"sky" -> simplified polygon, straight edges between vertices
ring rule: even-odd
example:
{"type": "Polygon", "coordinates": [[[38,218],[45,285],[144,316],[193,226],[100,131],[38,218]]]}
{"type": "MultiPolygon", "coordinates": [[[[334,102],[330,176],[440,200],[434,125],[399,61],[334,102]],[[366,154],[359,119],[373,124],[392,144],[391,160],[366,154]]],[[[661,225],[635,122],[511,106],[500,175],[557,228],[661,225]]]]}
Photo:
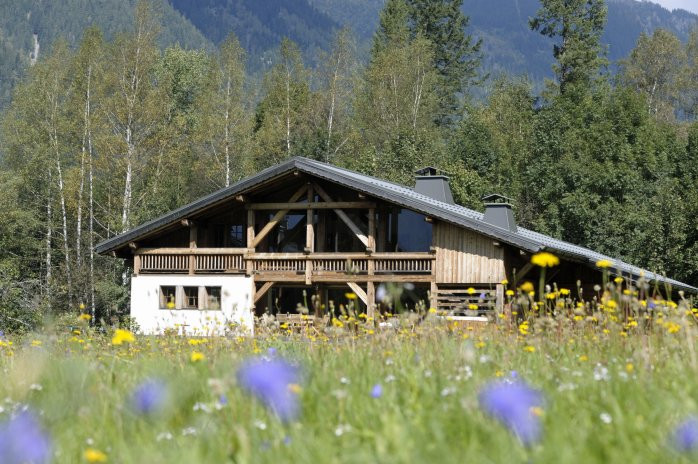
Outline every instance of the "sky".
{"type": "Polygon", "coordinates": [[[651,0],[655,3],[660,4],[669,10],[679,8],[687,10],[698,14],[698,0],[651,0]]]}

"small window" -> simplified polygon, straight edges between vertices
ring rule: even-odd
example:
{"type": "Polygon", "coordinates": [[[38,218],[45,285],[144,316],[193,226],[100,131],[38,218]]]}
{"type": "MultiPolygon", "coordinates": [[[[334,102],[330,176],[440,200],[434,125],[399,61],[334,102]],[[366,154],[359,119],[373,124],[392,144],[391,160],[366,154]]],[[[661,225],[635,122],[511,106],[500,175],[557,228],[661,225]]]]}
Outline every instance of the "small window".
{"type": "Polygon", "coordinates": [[[242,224],[234,224],[230,226],[229,235],[230,233],[230,242],[231,246],[236,247],[241,247],[245,246],[244,228],[242,224]]]}
{"type": "Polygon", "coordinates": [[[160,286],[160,309],[175,309],[176,305],[176,286],[160,286]]]}
{"type": "Polygon", "coordinates": [[[184,301],[183,308],[188,309],[198,309],[199,305],[198,306],[199,300],[199,287],[183,287],[184,301]]]}
{"type": "Polygon", "coordinates": [[[221,287],[209,287],[205,287],[206,301],[206,309],[213,310],[221,310],[221,287]]]}

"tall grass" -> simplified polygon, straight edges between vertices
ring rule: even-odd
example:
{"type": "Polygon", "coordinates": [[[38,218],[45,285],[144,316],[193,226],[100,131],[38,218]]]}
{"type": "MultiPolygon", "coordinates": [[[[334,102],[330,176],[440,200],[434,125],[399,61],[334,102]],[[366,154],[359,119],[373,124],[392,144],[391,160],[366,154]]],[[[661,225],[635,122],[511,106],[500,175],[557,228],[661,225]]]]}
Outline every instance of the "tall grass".
{"type": "Polygon", "coordinates": [[[207,463],[460,462],[585,462],[688,462],[696,456],[680,454],[672,445],[672,431],[683,420],[698,412],[698,366],[694,312],[688,300],[669,302],[618,283],[579,305],[571,293],[549,288],[545,303],[521,291],[507,297],[507,309],[490,324],[460,325],[430,310],[413,316],[390,317],[392,327],[382,328],[347,311],[340,328],[337,323],[325,329],[271,330],[254,338],[225,338],[143,337],[113,345],[112,333],[101,334],[75,317],[75,331],[49,330],[0,343],[0,423],[25,408],[34,411],[52,442],[53,463],[85,463],[87,449],[100,451],[110,463],[207,463]],[[494,380],[519,379],[544,393],[541,441],[527,447],[479,407],[478,394],[487,383],[494,380]],[[236,371],[245,359],[262,356],[282,358],[300,366],[300,417],[285,424],[237,384],[236,371]],[[132,403],[132,392],[145,380],[157,380],[167,387],[163,407],[151,414],[140,413],[132,403]]]}

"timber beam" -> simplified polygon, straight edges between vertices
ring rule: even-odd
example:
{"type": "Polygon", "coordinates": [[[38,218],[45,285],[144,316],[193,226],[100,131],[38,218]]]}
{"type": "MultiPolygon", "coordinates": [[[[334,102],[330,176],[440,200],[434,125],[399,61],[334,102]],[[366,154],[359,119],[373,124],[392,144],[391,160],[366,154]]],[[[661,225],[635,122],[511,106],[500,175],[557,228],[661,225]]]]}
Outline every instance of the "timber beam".
{"type": "Polygon", "coordinates": [[[274,281],[268,281],[263,283],[259,290],[256,290],[254,297],[254,303],[256,304],[267,292],[274,285],[274,281]]]}
{"type": "Polygon", "coordinates": [[[357,295],[357,296],[364,304],[368,306],[368,298],[366,293],[357,283],[353,282],[347,282],[348,287],[349,286],[353,293],[357,295]]]}
{"type": "MultiPolygon", "coordinates": [[[[359,227],[354,223],[342,209],[335,208],[334,211],[339,217],[342,220],[364,245],[365,247],[369,247],[369,241],[367,235],[363,233],[359,227]]],[[[332,199],[322,187],[315,183],[313,183],[313,187],[320,197],[326,202],[333,202],[332,199]]]]}
{"type": "MultiPolygon", "coordinates": [[[[288,209],[283,209],[278,211],[266,225],[260,231],[254,238],[251,248],[256,248],[271,230],[287,215],[290,210],[288,209]]],[[[295,192],[289,200],[289,203],[293,203],[297,201],[302,195],[306,193],[308,187],[307,185],[303,185],[295,192]]]]}
{"type": "Polygon", "coordinates": [[[374,202],[364,201],[337,201],[335,202],[306,202],[302,203],[292,202],[268,203],[251,203],[244,206],[249,210],[293,210],[316,209],[322,210],[329,209],[366,209],[375,208],[376,204],[374,202]]]}

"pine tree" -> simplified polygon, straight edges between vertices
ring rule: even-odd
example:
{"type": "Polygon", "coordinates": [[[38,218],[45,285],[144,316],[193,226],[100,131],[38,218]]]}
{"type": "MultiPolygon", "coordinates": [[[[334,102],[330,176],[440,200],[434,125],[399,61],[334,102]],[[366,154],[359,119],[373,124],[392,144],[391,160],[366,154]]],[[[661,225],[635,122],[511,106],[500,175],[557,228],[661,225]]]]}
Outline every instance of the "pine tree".
{"type": "Polygon", "coordinates": [[[541,0],[542,6],[535,17],[529,21],[530,27],[545,36],[556,39],[553,49],[554,56],[557,61],[553,68],[555,73],[560,94],[575,93],[582,93],[592,87],[599,77],[601,69],[606,65],[605,51],[601,43],[601,37],[606,21],[607,11],[604,0],[541,0]]]}
{"type": "Polygon", "coordinates": [[[434,64],[440,77],[437,87],[437,93],[439,100],[439,112],[436,119],[440,125],[446,125],[459,119],[462,112],[461,100],[468,92],[470,86],[479,82],[478,73],[482,57],[480,52],[482,40],[474,41],[471,35],[465,33],[470,19],[462,11],[463,0],[409,0],[411,21],[414,34],[419,35],[429,40],[434,48],[434,64]]]}
{"type": "Polygon", "coordinates": [[[378,28],[374,34],[371,55],[372,59],[380,55],[388,46],[405,45],[410,40],[411,32],[409,25],[410,13],[410,8],[405,0],[388,0],[380,14],[380,19],[378,28]]]}

